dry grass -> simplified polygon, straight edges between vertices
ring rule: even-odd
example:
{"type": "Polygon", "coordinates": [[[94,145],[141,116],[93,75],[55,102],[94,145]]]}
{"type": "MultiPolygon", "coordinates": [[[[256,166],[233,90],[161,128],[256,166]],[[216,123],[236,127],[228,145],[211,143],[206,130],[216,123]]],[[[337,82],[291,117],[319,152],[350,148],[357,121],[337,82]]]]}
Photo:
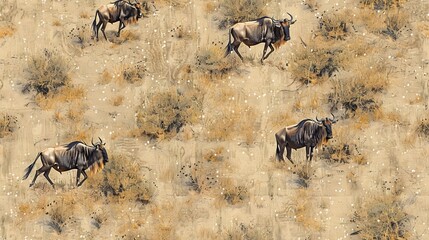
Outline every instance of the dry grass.
{"type": "Polygon", "coordinates": [[[350,33],[352,29],[353,23],[353,14],[351,10],[347,9],[342,9],[338,11],[329,12],[325,12],[319,19],[319,26],[318,33],[326,39],[344,40],[350,33]]]}
{"type": "Polygon", "coordinates": [[[290,68],[293,78],[304,84],[312,84],[323,83],[332,76],[335,72],[344,67],[345,63],[344,46],[340,44],[331,42],[324,42],[315,40],[311,40],[307,45],[306,47],[298,47],[293,52],[290,68]]]}
{"type": "Polygon", "coordinates": [[[233,226],[223,230],[221,236],[217,235],[218,236],[213,239],[232,240],[247,239],[270,240],[274,239],[273,235],[274,231],[273,227],[269,219],[257,219],[255,225],[254,223],[250,224],[234,222],[233,226]]]}
{"type": "Polygon", "coordinates": [[[125,42],[134,41],[140,40],[140,35],[134,31],[128,30],[123,30],[118,38],[113,38],[111,41],[114,43],[119,45],[125,43],[125,42]]]}
{"type": "Polygon", "coordinates": [[[403,6],[407,1],[408,0],[361,0],[360,3],[365,7],[375,10],[386,10],[399,8],[403,6]]]}
{"type": "Polygon", "coordinates": [[[175,91],[173,90],[151,93],[143,99],[137,109],[136,120],[139,134],[142,135],[157,139],[170,138],[175,136],[183,126],[195,124],[199,122],[202,114],[202,108],[203,96],[199,90],[195,88],[189,88],[175,91]]]}
{"type": "Polygon", "coordinates": [[[317,232],[321,232],[323,229],[322,222],[314,217],[314,204],[311,202],[312,198],[308,189],[298,189],[295,194],[290,201],[283,206],[284,210],[282,212],[286,213],[290,217],[295,220],[295,222],[304,228],[307,234],[317,232]]]}
{"type": "Polygon", "coordinates": [[[17,130],[18,126],[17,123],[18,121],[16,116],[5,113],[0,113],[0,138],[3,138],[7,136],[12,134],[13,132],[17,130]]]}
{"type": "Polygon", "coordinates": [[[230,205],[240,205],[245,203],[249,201],[250,196],[248,188],[244,185],[240,185],[236,183],[237,182],[229,178],[222,178],[220,182],[220,186],[222,190],[221,193],[220,198],[230,205]]]}
{"type": "Polygon", "coordinates": [[[218,88],[216,92],[209,92],[206,98],[206,105],[208,110],[204,113],[205,118],[204,127],[204,135],[208,141],[216,141],[239,140],[247,144],[253,144],[256,139],[257,133],[259,129],[258,122],[258,114],[256,110],[247,103],[238,101],[241,98],[236,93],[229,88],[218,88]]]}
{"type": "Polygon", "coordinates": [[[311,180],[314,176],[316,171],[316,169],[312,167],[310,163],[305,161],[306,162],[303,162],[297,163],[293,166],[292,171],[297,177],[294,181],[299,187],[304,188],[308,188],[310,184],[311,180]]]}
{"type": "Polygon", "coordinates": [[[88,180],[88,186],[106,197],[112,201],[117,203],[132,202],[137,202],[143,204],[147,204],[153,201],[155,196],[157,187],[156,184],[151,177],[150,171],[143,167],[137,160],[122,154],[111,154],[109,161],[104,167],[102,174],[97,174],[88,180]]]}
{"type": "Polygon", "coordinates": [[[103,85],[108,84],[112,81],[113,77],[112,73],[111,73],[106,69],[104,69],[98,81],[99,83],[103,85]]]}
{"type": "Polygon", "coordinates": [[[219,19],[219,25],[218,25],[220,29],[224,29],[238,22],[246,21],[256,19],[266,15],[266,4],[271,0],[221,0],[220,3],[220,11],[222,16],[219,19]]]}
{"type": "Polygon", "coordinates": [[[84,11],[83,11],[79,13],[79,17],[85,19],[89,19],[91,16],[88,12],[84,11]]]}
{"type": "Polygon", "coordinates": [[[223,163],[221,162],[197,161],[196,163],[190,164],[182,165],[179,171],[176,176],[177,176],[180,183],[185,186],[190,190],[199,193],[209,193],[218,192],[220,189],[219,181],[220,179],[219,177],[223,163]]]}
{"type": "Polygon", "coordinates": [[[0,39],[11,36],[15,33],[16,29],[14,27],[10,26],[0,26],[0,39]]]}
{"type": "Polygon", "coordinates": [[[280,110],[278,111],[274,110],[273,112],[268,119],[268,126],[269,126],[271,130],[276,132],[282,128],[296,123],[300,120],[297,119],[295,114],[294,114],[289,111],[280,110]]]}
{"type": "Polygon", "coordinates": [[[333,88],[333,93],[329,93],[328,100],[334,110],[342,106],[346,111],[346,116],[354,116],[358,110],[369,113],[375,113],[380,106],[380,103],[377,99],[378,94],[384,91],[388,85],[389,73],[388,65],[384,61],[380,61],[376,59],[368,59],[363,63],[356,63],[349,77],[344,77],[332,80],[333,88]]]}
{"type": "Polygon", "coordinates": [[[178,39],[192,40],[197,38],[197,32],[190,27],[192,26],[187,25],[185,26],[180,24],[168,31],[170,32],[171,37],[174,37],[178,39]]]}
{"type": "Polygon", "coordinates": [[[357,145],[353,140],[357,139],[355,135],[351,130],[349,126],[333,126],[333,132],[334,138],[330,140],[322,149],[321,154],[320,152],[320,157],[330,163],[349,163],[352,161],[360,161],[361,155],[358,150],[357,145]]]}
{"type": "Polygon", "coordinates": [[[57,19],[53,21],[52,24],[52,25],[57,27],[62,26],[62,24],[60,20],[57,19]]]}
{"type": "Polygon", "coordinates": [[[240,72],[237,66],[239,66],[239,58],[230,56],[226,58],[224,57],[225,51],[225,46],[220,42],[212,42],[208,47],[201,49],[197,54],[195,67],[197,72],[202,74],[201,78],[205,78],[211,81],[216,80],[223,79],[232,74],[240,72]]]}
{"type": "Polygon", "coordinates": [[[28,82],[24,84],[23,92],[34,91],[38,94],[47,95],[50,93],[56,93],[63,87],[69,84],[70,82],[69,72],[71,69],[66,59],[61,55],[59,51],[44,49],[43,53],[32,56],[30,58],[26,69],[28,82]]]}
{"type": "Polygon", "coordinates": [[[418,136],[427,140],[429,140],[429,116],[427,113],[426,115],[422,117],[418,120],[416,125],[415,127],[415,131],[418,136]]]}
{"type": "Polygon", "coordinates": [[[72,86],[71,85],[63,87],[55,93],[49,93],[45,95],[40,94],[35,96],[35,100],[38,106],[45,110],[50,109],[54,109],[60,106],[63,106],[64,103],[67,103],[80,102],[84,99],[86,95],[86,91],[83,86],[72,86]]]}
{"type": "Polygon", "coordinates": [[[378,195],[367,199],[362,199],[355,211],[352,221],[356,223],[358,231],[359,237],[363,239],[410,239],[412,236],[411,232],[412,230],[409,225],[410,217],[404,210],[404,204],[399,200],[397,196],[387,195],[378,195]]]}
{"type": "Polygon", "coordinates": [[[125,97],[121,95],[115,95],[117,96],[113,96],[111,99],[111,104],[114,106],[119,106],[123,104],[125,97]]]}

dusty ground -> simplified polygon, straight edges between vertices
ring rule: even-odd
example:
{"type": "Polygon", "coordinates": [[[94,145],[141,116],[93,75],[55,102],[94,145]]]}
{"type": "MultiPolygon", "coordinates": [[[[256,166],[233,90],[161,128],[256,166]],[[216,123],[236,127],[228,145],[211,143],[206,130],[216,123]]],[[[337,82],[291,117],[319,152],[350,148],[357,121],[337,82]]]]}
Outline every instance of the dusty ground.
{"type": "MultiPolygon", "coordinates": [[[[283,126],[295,124],[299,119],[330,116],[331,109],[326,96],[332,90],[331,81],[303,86],[293,80],[291,59],[302,46],[300,39],[309,42],[318,25],[317,17],[326,10],[356,9],[357,2],[318,1],[319,8],[312,12],[300,0],[267,2],[266,11],[276,18],[286,18],[289,11],[298,20],[291,28],[291,41],[271,55],[263,66],[258,61],[263,46],[239,48],[247,59],[246,63],[237,62],[239,71],[227,73],[225,77],[205,84],[204,116],[197,124],[186,126],[173,138],[150,140],[132,133],[136,126],[136,108],[143,99],[160,90],[180,88],[180,81],[197,81],[202,76],[195,70],[187,75],[180,70],[189,65],[195,65],[195,59],[201,50],[216,43],[223,49],[228,39],[227,30],[219,30],[213,18],[217,8],[207,13],[208,4],[204,1],[190,1],[181,6],[156,3],[158,10],[125,29],[139,37],[121,42],[114,35],[118,24],[107,25],[107,35],[112,42],[90,40],[89,26],[96,8],[107,1],[49,1],[18,0],[15,12],[6,22],[15,32],[0,39],[0,111],[17,117],[17,127],[13,133],[0,139],[0,202],[0,235],[2,239],[56,239],[61,238],[155,239],[359,239],[359,235],[349,236],[358,229],[352,219],[360,204],[380,196],[396,196],[401,203],[409,221],[407,239],[428,239],[429,229],[428,140],[417,136],[413,131],[421,116],[428,116],[428,69],[429,57],[428,24],[428,4],[423,1],[409,1],[405,8],[410,12],[409,24],[403,28],[397,40],[370,32],[358,25],[355,33],[380,50],[370,56],[389,65],[388,83],[384,91],[378,94],[385,117],[345,117],[344,109],[333,110],[340,120],[333,128],[334,138],[328,145],[340,139],[357,148],[347,163],[329,161],[321,158],[318,152],[312,166],[313,174],[304,188],[290,163],[279,164],[274,161],[275,148],[274,133],[281,128],[273,119],[280,115],[289,117],[279,121],[283,126]],[[125,154],[142,169],[137,173],[156,186],[149,203],[109,199],[95,193],[91,179],[80,188],[74,188],[75,170],[61,174],[52,171],[51,177],[59,187],[51,189],[42,176],[34,188],[27,188],[34,173],[22,182],[23,171],[42,149],[72,140],[90,141],[92,137],[106,140],[109,154],[125,154]],[[61,106],[45,109],[38,106],[32,93],[22,93],[21,89],[27,78],[26,71],[29,59],[46,48],[60,52],[71,66],[70,76],[72,84],[83,87],[86,93],[73,104],[63,102],[65,108],[84,106],[78,120],[60,121],[56,113],[61,111],[61,106]],[[241,125],[250,120],[251,141],[239,136],[217,141],[210,138],[206,127],[220,109],[233,111],[241,106],[251,106],[254,116],[246,120],[247,111],[241,111],[237,120],[241,125]],[[180,167],[206,160],[206,155],[219,149],[220,163],[210,162],[210,175],[225,183],[214,190],[192,191],[184,182],[180,167]],[[142,82],[133,84],[114,79],[106,83],[101,82],[103,71],[115,72],[123,64],[131,65],[136,63],[144,65],[147,70],[142,82]],[[67,219],[60,223],[61,232],[49,224],[55,204],[66,207],[61,214],[67,219]],[[223,197],[230,184],[234,193],[244,189],[238,200],[229,202],[223,197]],[[84,44],[78,43],[71,30],[83,27],[84,44]],[[170,36],[179,25],[191,32],[180,38],[170,36]],[[85,134],[68,134],[75,124],[86,130],[85,134]],[[104,219],[97,228],[93,221],[98,212],[103,212],[104,219]],[[350,160],[363,155],[363,165],[350,160]],[[119,104],[111,104],[116,96],[123,98],[119,104]]],[[[303,149],[292,152],[299,166],[304,165],[305,155],[303,149]]],[[[346,76],[344,68],[330,79],[334,81],[346,76]]]]}

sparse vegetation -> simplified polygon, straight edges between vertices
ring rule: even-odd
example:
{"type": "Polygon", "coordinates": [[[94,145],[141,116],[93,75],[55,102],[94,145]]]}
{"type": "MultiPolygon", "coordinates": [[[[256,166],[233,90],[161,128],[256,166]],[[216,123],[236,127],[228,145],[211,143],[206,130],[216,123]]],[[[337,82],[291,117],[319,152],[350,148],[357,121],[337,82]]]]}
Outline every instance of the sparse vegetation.
{"type": "Polygon", "coordinates": [[[222,15],[219,20],[219,28],[223,29],[228,27],[238,22],[246,21],[256,19],[266,15],[265,10],[266,4],[271,0],[222,0],[220,3],[220,11],[222,15]]]}
{"type": "Polygon", "coordinates": [[[139,134],[157,139],[170,138],[176,135],[183,126],[189,124],[191,125],[199,122],[202,112],[202,106],[203,96],[198,89],[189,88],[185,90],[155,92],[144,98],[142,100],[137,110],[136,119],[139,134]]]}
{"type": "Polygon", "coordinates": [[[342,68],[344,64],[344,54],[342,54],[344,50],[342,44],[336,44],[334,45],[328,42],[327,43],[313,40],[308,43],[306,47],[299,47],[295,50],[291,61],[290,70],[294,78],[295,79],[304,84],[313,84],[322,83],[331,77],[336,72],[342,68]]]}
{"type": "Polygon", "coordinates": [[[112,40],[114,43],[119,45],[129,41],[136,41],[140,39],[140,35],[134,31],[128,30],[123,30],[118,38],[113,38],[112,40]]]}
{"type": "MultiPolygon", "coordinates": [[[[225,240],[251,239],[266,240],[270,240],[274,239],[273,236],[273,228],[268,219],[265,219],[265,221],[261,220],[257,220],[257,224],[252,224],[240,223],[236,222],[232,227],[226,229],[222,232],[222,236],[220,239],[225,240]]],[[[215,239],[219,239],[220,236],[216,235],[215,239]]]]}
{"type": "Polygon", "coordinates": [[[404,204],[399,200],[397,196],[387,195],[380,195],[366,199],[362,199],[360,203],[357,207],[353,217],[352,221],[356,223],[358,231],[354,232],[362,239],[411,239],[410,217],[404,210],[404,204]]]}
{"type": "Polygon", "coordinates": [[[26,67],[28,81],[24,85],[23,91],[26,92],[30,91],[34,91],[38,94],[47,95],[50,93],[56,93],[63,87],[70,84],[70,79],[69,75],[70,67],[67,62],[67,61],[58,51],[54,50],[44,49],[43,53],[35,55],[30,57],[27,68],[26,67]]]}
{"type": "Polygon", "coordinates": [[[0,39],[10,36],[12,36],[16,30],[14,27],[8,26],[0,26],[0,39]]]}
{"type": "Polygon", "coordinates": [[[245,201],[248,201],[249,197],[249,192],[248,188],[244,185],[239,185],[236,183],[231,179],[227,178],[223,178],[220,183],[222,190],[221,195],[223,200],[227,202],[230,205],[237,205],[245,203],[245,201]]]}
{"type": "Polygon", "coordinates": [[[429,140],[429,118],[427,115],[419,119],[415,128],[415,132],[416,132],[418,136],[423,138],[429,140]]]}
{"type": "Polygon", "coordinates": [[[104,167],[102,174],[96,174],[90,179],[88,179],[90,187],[101,193],[113,202],[138,202],[142,204],[147,204],[151,202],[155,196],[157,187],[155,182],[154,182],[149,174],[150,170],[144,167],[137,161],[128,156],[121,154],[111,154],[109,161],[104,167]],[[148,170],[145,174],[143,169],[148,170]]]}
{"type": "Polygon", "coordinates": [[[316,169],[311,166],[308,162],[301,162],[303,163],[294,164],[296,165],[292,168],[293,174],[296,174],[297,178],[296,177],[295,182],[299,187],[304,188],[308,188],[311,180],[314,176],[316,169]]]}
{"type": "Polygon", "coordinates": [[[351,10],[344,9],[332,12],[325,12],[319,19],[319,31],[320,35],[327,39],[345,40],[352,28],[353,22],[353,14],[351,10]]]}
{"type": "Polygon", "coordinates": [[[81,49],[83,49],[89,46],[92,32],[88,27],[89,26],[85,24],[81,24],[71,29],[69,33],[68,32],[68,36],[70,39],[72,44],[77,47],[81,49]]]}
{"type": "Polygon", "coordinates": [[[17,123],[18,121],[16,116],[4,113],[0,113],[0,138],[3,138],[11,134],[18,128],[17,123]]]}

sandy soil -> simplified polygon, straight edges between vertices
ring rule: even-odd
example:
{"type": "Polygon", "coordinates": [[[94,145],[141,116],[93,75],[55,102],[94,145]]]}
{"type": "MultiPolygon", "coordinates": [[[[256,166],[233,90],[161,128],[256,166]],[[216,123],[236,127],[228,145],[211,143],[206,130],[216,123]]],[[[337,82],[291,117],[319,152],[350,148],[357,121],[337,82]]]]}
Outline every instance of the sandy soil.
{"type": "MultiPolygon", "coordinates": [[[[271,55],[264,66],[257,62],[263,47],[241,48],[241,54],[257,58],[252,62],[240,63],[240,73],[235,73],[213,85],[208,91],[214,93],[222,87],[231,89],[237,99],[221,101],[225,104],[251,105],[257,113],[255,141],[249,145],[239,138],[222,141],[207,141],[203,124],[188,126],[171,140],[149,141],[143,137],[134,137],[126,132],[136,127],[135,110],[141,98],[161,89],[174,89],[170,76],[174,72],[193,60],[200,50],[214,42],[220,42],[223,47],[228,39],[227,30],[219,30],[210,13],[206,14],[204,1],[192,1],[181,8],[159,4],[157,12],[140,20],[138,24],[124,29],[136,33],[140,39],[127,41],[120,44],[87,39],[83,49],[69,33],[72,29],[86,25],[86,37],[90,34],[89,26],[96,8],[106,2],[101,0],[81,1],[48,0],[44,1],[18,0],[16,14],[9,22],[16,28],[14,34],[0,39],[0,77],[3,84],[0,90],[0,111],[18,116],[18,128],[10,135],[0,140],[0,213],[0,239],[75,239],[79,238],[100,239],[142,238],[151,239],[235,239],[226,232],[238,232],[238,239],[248,239],[251,234],[244,234],[243,228],[254,230],[263,235],[253,235],[255,239],[359,239],[359,235],[349,236],[358,228],[351,220],[358,204],[375,196],[390,195],[400,181],[403,188],[399,197],[411,219],[410,231],[413,239],[427,239],[429,218],[429,185],[428,141],[422,138],[413,139],[413,144],[403,144],[420,117],[428,112],[429,97],[427,92],[429,53],[429,39],[419,27],[427,22],[428,3],[416,1],[412,10],[418,12],[409,19],[411,23],[396,42],[387,37],[362,31],[358,33],[385,46],[387,50],[374,57],[386,60],[392,69],[389,75],[389,86],[380,95],[383,111],[399,114],[401,121],[371,120],[366,125],[353,118],[341,119],[334,127],[334,142],[339,128],[350,144],[355,144],[368,164],[346,163],[331,163],[318,157],[318,152],[312,166],[314,173],[307,189],[300,186],[289,162],[280,165],[274,161],[275,147],[274,133],[279,129],[270,124],[274,115],[290,111],[292,115],[284,126],[294,124],[297,120],[331,115],[325,95],[331,90],[330,82],[298,88],[289,70],[294,51],[302,46],[299,37],[307,41],[319,24],[316,16],[326,10],[354,8],[353,1],[338,2],[327,0],[319,1],[319,9],[312,12],[300,1],[271,1],[267,6],[267,11],[277,18],[287,17],[286,11],[292,13],[298,20],[291,28],[291,41],[271,55]],[[38,152],[47,147],[65,143],[70,122],[63,124],[54,120],[55,109],[44,110],[35,104],[33,94],[22,94],[21,89],[26,80],[26,66],[31,56],[41,52],[44,48],[55,49],[62,53],[72,67],[70,74],[73,83],[86,89],[86,96],[78,101],[85,106],[83,125],[90,131],[88,136],[105,140],[108,152],[125,153],[142,166],[148,167],[152,171],[144,171],[145,177],[156,182],[156,194],[148,205],[128,203],[111,205],[102,200],[92,201],[84,198],[92,191],[88,184],[74,189],[75,170],[61,174],[52,171],[51,177],[60,187],[54,190],[45,184],[46,180],[40,177],[35,188],[27,188],[34,172],[27,181],[22,181],[23,170],[31,163],[38,152]],[[223,191],[207,194],[190,191],[177,177],[181,166],[198,162],[203,154],[223,146],[224,165],[215,173],[247,188],[247,198],[239,204],[233,205],[217,200],[223,191]],[[34,209],[55,199],[66,199],[73,198],[72,220],[60,235],[46,224],[46,215],[34,209]],[[104,69],[112,70],[124,63],[135,63],[143,61],[149,72],[142,84],[116,83],[101,84],[100,80],[104,69]],[[171,36],[171,29],[179,25],[188,26],[196,37],[179,39],[171,36]],[[312,97],[319,101],[317,109],[304,108],[291,112],[297,99],[308,101],[312,97]],[[90,211],[109,213],[101,228],[93,227],[90,211]],[[304,225],[297,220],[298,206],[303,204],[306,209],[304,225]],[[111,99],[118,95],[124,96],[123,104],[113,107],[111,99]],[[155,231],[169,229],[173,232],[163,237],[155,231]],[[25,203],[33,210],[23,215],[25,203]],[[410,103],[417,98],[424,99],[414,103],[410,103]],[[53,24],[58,19],[59,27],[53,24]]],[[[293,157],[300,165],[305,163],[305,150],[293,151],[293,157]]],[[[115,40],[116,23],[107,27],[108,38],[115,40]]],[[[215,111],[218,106],[205,106],[205,111],[215,111]]],[[[341,118],[343,113],[341,109],[335,113],[341,118]]]]}

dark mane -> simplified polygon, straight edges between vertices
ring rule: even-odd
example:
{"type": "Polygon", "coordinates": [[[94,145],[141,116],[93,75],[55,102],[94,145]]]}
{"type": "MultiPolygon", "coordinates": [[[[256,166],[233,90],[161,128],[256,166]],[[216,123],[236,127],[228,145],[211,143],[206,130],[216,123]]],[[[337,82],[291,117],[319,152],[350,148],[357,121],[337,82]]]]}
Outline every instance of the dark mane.
{"type": "Polygon", "coordinates": [[[302,128],[305,122],[310,121],[316,123],[317,123],[315,120],[311,119],[305,119],[299,122],[299,123],[295,125],[295,127],[302,128]]]}
{"type": "Polygon", "coordinates": [[[71,142],[68,144],[63,145],[68,149],[66,150],[69,150],[73,148],[73,147],[80,143],[86,145],[84,142],[80,141],[74,141],[72,142],[71,142]]]}

